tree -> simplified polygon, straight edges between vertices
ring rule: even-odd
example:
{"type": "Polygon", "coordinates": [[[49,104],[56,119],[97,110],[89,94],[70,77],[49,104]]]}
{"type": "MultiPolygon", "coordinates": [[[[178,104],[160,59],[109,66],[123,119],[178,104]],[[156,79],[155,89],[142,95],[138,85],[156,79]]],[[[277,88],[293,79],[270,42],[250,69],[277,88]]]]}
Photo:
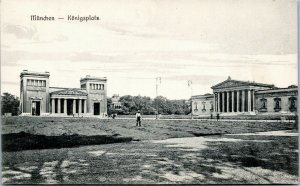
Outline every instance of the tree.
{"type": "Polygon", "coordinates": [[[11,94],[7,93],[3,93],[3,96],[0,97],[2,97],[1,102],[1,108],[2,106],[1,111],[2,111],[1,115],[4,115],[4,113],[12,113],[13,116],[18,115],[19,110],[19,106],[20,102],[18,98],[18,97],[15,96],[11,94]]]}

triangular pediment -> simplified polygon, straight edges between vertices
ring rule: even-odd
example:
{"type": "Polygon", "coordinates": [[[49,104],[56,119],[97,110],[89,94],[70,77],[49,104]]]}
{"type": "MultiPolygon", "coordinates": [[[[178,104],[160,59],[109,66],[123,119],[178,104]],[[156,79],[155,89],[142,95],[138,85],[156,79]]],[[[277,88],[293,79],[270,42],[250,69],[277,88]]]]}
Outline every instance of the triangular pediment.
{"type": "Polygon", "coordinates": [[[87,93],[84,92],[76,89],[65,89],[67,90],[62,90],[56,91],[51,93],[51,95],[65,95],[80,96],[87,96],[87,93]]]}
{"type": "Polygon", "coordinates": [[[212,87],[212,89],[228,88],[232,87],[247,86],[251,85],[250,83],[239,81],[231,80],[227,80],[225,81],[224,81],[212,87]]]}
{"type": "Polygon", "coordinates": [[[250,86],[263,87],[267,87],[271,88],[275,86],[274,85],[258,83],[254,82],[247,81],[243,81],[231,80],[229,77],[229,79],[211,87],[213,89],[219,89],[235,87],[250,86]]]}

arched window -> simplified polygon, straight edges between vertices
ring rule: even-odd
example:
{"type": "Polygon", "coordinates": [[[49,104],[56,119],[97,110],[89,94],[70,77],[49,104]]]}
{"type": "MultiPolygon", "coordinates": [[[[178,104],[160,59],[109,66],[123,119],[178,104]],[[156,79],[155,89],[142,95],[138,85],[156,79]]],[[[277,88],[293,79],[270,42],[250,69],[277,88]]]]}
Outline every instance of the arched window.
{"type": "Polygon", "coordinates": [[[297,111],[296,103],[297,99],[296,97],[290,97],[289,100],[289,110],[292,112],[297,111]]]}
{"type": "Polygon", "coordinates": [[[275,98],[274,97],[274,101],[275,107],[274,108],[275,112],[279,112],[281,109],[281,98],[277,98],[279,97],[275,98]]]}

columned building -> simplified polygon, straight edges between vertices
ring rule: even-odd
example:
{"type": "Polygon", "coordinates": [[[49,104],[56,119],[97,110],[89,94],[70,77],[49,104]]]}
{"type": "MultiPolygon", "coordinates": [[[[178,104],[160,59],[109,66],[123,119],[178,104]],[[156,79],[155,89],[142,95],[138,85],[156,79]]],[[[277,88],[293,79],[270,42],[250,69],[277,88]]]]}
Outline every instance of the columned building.
{"type": "Polygon", "coordinates": [[[297,98],[298,92],[296,86],[292,86],[287,88],[278,88],[271,84],[267,84],[245,81],[232,80],[229,76],[228,79],[218,84],[211,87],[213,90],[213,94],[209,94],[194,96],[192,96],[192,107],[193,115],[198,116],[205,115],[209,115],[213,113],[218,113],[224,115],[252,114],[275,113],[286,113],[295,114],[297,107],[297,98]],[[209,111],[206,109],[208,106],[214,109],[209,111]],[[261,107],[265,104],[265,108],[261,107]],[[206,104],[211,104],[211,106],[206,104]]]}
{"type": "Polygon", "coordinates": [[[243,112],[247,112],[249,113],[254,112],[255,102],[255,91],[260,90],[264,90],[274,88],[274,85],[265,84],[252,82],[249,82],[233,80],[232,81],[230,77],[225,81],[220,83],[214,86],[212,86],[214,98],[214,105],[216,105],[214,112],[227,113],[243,112]]]}
{"type": "Polygon", "coordinates": [[[106,116],[107,112],[107,88],[106,84],[107,80],[106,77],[101,78],[97,77],[87,76],[80,79],[80,88],[74,88],[52,87],[49,86],[49,72],[31,72],[24,70],[19,77],[21,78],[20,107],[21,115],[33,115],[38,116],[42,115],[63,116],[97,116],[102,117],[106,116]]]}

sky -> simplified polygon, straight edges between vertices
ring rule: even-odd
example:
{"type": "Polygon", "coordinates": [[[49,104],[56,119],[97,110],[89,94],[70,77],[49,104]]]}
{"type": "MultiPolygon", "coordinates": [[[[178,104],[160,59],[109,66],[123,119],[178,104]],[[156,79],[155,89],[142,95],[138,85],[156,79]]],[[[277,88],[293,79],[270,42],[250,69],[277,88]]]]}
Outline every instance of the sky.
{"type": "Polygon", "coordinates": [[[108,97],[114,94],[125,95],[138,95],[156,97],[156,77],[161,77],[161,83],[158,87],[158,94],[171,99],[187,99],[192,95],[198,95],[212,92],[211,86],[226,80],[230,75],[232,79],[238,80],[274,84],[279,87],[286,87],[293,84],[298,84],[297,79],[297,2],[292,0],[149,0],[21,0],[1,0],[1,92],[8,92],[19,96],[20,79],[19,75],[24,70],[43,72],[50,71],[50,86],[61,87],[80,88],[79,79],[88,75],[107,78],[108,97]],[[99,17],[99,21],[80,22],[67,20],[67,15],[82,16],[95,15],[99,17]],[[55,17],[56,21],[30,21],[30,15],[49,16],[55,17]],[[192,80],[192,86],[188,88],[188,80],[192,80]],[[64,20],[57,20],[63,16],[64,20]]]}

